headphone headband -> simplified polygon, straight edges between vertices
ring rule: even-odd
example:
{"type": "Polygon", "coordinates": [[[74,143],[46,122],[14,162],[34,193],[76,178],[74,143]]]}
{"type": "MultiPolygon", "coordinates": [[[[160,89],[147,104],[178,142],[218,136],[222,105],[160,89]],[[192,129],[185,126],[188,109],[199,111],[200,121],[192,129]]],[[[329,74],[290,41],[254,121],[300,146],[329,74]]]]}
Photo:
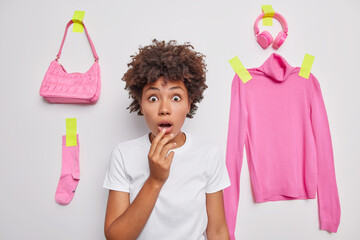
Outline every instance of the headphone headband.
{"type": "MultiPolygon", "coordinates": [[[[288,26],[286,21],[284,17],[280,14],[275,12],[273,18],[277,19],[281,24],[284,32],[287,34],[288,32],[288,26]]],[[[258,24],[261,18],[262,19],[264,17],[265,13],[261,13],[257,18],[254,25],[254,31],[256,36],[259,32],[258,24]]]]}

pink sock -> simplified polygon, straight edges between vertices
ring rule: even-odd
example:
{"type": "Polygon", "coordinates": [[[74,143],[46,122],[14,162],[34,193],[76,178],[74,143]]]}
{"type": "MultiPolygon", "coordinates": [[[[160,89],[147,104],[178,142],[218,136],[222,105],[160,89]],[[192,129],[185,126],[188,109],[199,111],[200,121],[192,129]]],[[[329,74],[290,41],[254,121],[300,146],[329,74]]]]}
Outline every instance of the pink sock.
{"type": "Polygon", "coordinates": [[[62,135],[62,167],[60,179],[57,188],[55,196],[55,201],[60,204],[65,205],[70,203],[74,196],[78,183],[80,179],[79,162],[79,136],[77,133],[77,146],[66,146],[66,135],[62,135]]]}

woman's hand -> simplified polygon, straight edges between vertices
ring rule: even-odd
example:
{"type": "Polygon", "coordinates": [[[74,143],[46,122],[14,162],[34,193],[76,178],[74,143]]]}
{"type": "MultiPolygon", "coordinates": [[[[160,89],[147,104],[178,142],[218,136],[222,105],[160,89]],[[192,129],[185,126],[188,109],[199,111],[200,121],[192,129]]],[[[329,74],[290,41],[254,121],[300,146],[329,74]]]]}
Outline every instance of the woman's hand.
{"type": "Polygon", "coordinates": [[[149,161],[150,173],[149,177],[131,204],[130,203],[130,197],[129,193],[118,191],[110,191],[109,194],[108,204],[105,223],[105,237],[110,240],[117,239],[137,239],[149,218],[163,185],[166,181],[168,177],[171,164],[174,156],[174,152],[168,153],[170,149],[175,147],[176,143],[167,143],[175,136],[164,136],[164,131],[156,136],[151,145],[148,156],[149,161]]]}
{"type": "Polygon", "coordinates": [[[153,140],[150,148],[148,156],[150,172],[149,180],[153,181],[156,183],[163,185],[166,181],[169,176],[170,167],[175,153],[172,151],[168,154],[169,150],[176,147],[176,143],[167,143],[174,137],[173,133],[167,136],[164,135],[166,129],[163,129],[153,140]]]}

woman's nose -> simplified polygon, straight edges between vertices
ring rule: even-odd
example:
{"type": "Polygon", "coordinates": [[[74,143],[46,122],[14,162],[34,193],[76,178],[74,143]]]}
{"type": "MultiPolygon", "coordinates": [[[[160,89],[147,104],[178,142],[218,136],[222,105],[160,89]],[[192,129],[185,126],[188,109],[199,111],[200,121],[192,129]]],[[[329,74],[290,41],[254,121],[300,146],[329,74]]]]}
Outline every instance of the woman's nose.
{"type": "Polygon", "coordinates": [[[167,101],[163,101],[160,105],[159,111],[159,115],[169,115],[171,114],[171,110],[170,105],[167,101]]]}

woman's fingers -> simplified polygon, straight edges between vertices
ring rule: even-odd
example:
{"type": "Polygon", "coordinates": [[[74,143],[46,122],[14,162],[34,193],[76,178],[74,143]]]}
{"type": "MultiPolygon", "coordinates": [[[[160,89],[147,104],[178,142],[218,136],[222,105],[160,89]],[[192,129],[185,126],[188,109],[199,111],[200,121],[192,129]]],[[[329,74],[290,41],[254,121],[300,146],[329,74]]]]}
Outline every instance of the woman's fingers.
{"type": "Polygon", "coordinates": [[[166,157],[168,153],[170,150],[171,149],[175,148],[176,147],[176,143],[174,141],[173,143],[169,143],[164,146],[160,153],[160,159],[166,160],[166,157]]]}
{"type": "Polygon", "coordinates": [[[162,183],[166,181],[169,175],[170,166],[175,153],[173,151],[168,154],[169,151],[176,146],[176,143],[169,143],[169,140],[173,138],[174,134],[166,135],[165,136],[164,132],[160,132],[154,139],[151,146],[148,157],[149,161],[150,173],[150,177],[162,183]]]}
{"type": "Polygon", "coordinates": [[[153,156],[156,157],[160,156],[160,154],[162,151],[165,145],[172,139],[174,135],[172,134],[168,135],[163,136],[163,138],[156,144],[156,148],[154,152],[153,156]]]}
{"type": "Polygon", "coordinates": [[[172,150],[167,156],[165,159],[165,161],[169,164],[167,165],[171,166],[173,158],[175,154],[174,150],[173,152],[172,150]]]}
{"type": "Polygon", "coordinates": [[[158,143],[162,138],[164,135],[166,131],[164,128],[161,132],[159,132],[153,140],[149,151],[149,156],[152,156],[154,153],[156,149],[158,143]]]}

